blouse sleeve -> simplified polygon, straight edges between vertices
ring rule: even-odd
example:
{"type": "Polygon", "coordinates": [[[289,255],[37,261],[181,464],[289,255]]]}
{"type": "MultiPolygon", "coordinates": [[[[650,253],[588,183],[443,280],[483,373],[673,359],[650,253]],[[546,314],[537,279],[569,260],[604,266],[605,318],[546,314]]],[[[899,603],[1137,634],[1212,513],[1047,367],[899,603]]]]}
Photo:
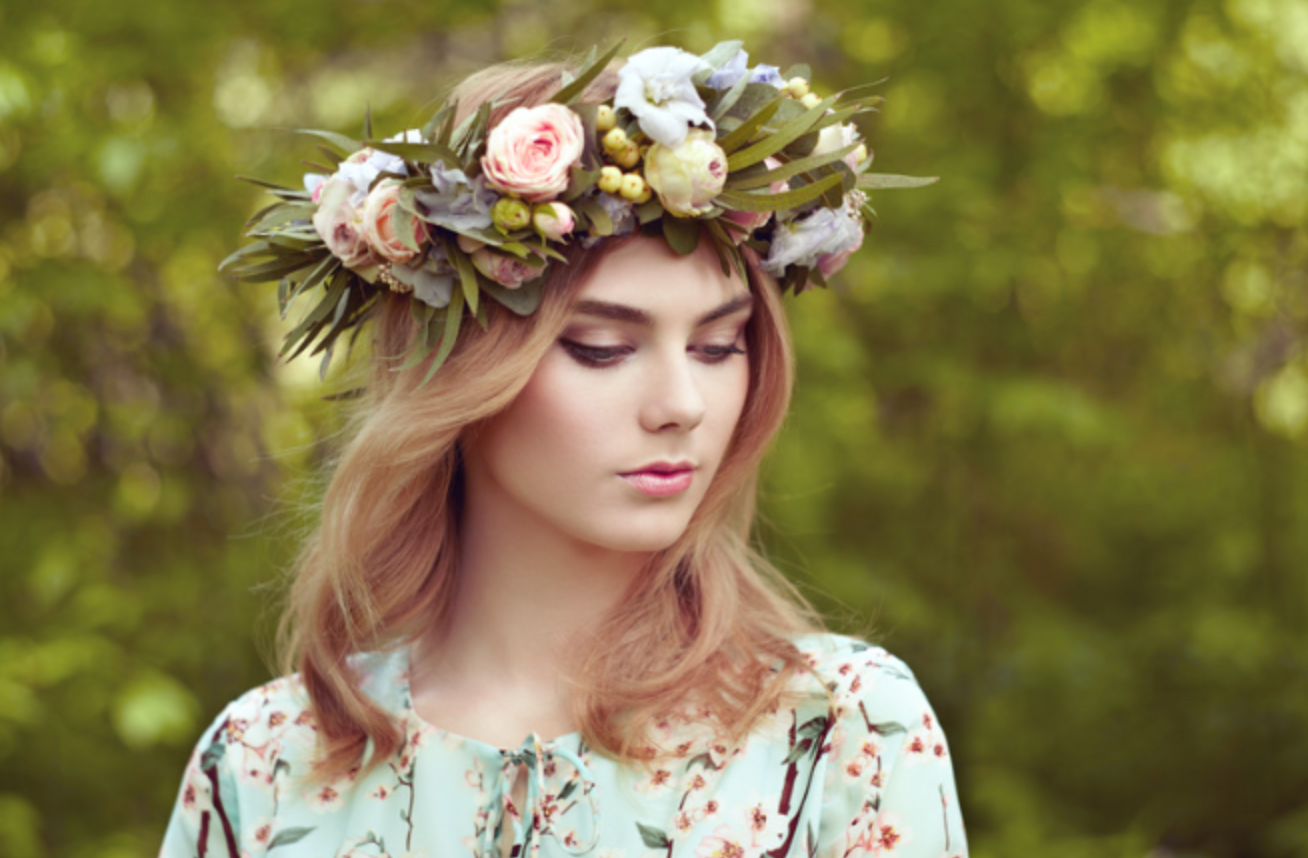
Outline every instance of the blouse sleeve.
{"type": "Polygon", "coordinates": [[[948,745],[933,710],[906,664],[879,648],[859,644],[831,665],[835,713],[817,853],[825,858],[873,855],[883,858],[965,858],[968,853],[948,745]]]}
{"type": "Polygon", "coordinates": [[[239,834],[240,824],[236,785],[227,748],[228,731],[231,724],[231,706],[228,706],[204,733],[193,752],[183,775],[178,797],[166,830],[159,858],[240,858],[239,834]]]}

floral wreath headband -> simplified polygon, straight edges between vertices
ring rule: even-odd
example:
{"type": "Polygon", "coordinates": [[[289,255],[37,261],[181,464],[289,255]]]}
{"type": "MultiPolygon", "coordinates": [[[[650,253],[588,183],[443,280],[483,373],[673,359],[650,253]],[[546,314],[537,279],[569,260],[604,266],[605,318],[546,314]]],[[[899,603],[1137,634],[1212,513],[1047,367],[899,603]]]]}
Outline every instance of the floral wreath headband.
{"type": "Polygon", "coordinates": [[[743,279],[746,248],[785,291],[820,286],[859,248],[875,214],[865,195],[871,189],[922,186],[936,180],[870,173],[871,154],[848,119],[876,109],[882,98],[865,93],[874,83],[821,98],[810,91],[808,67],[750,66],[740,42],[731,40],[700,56],[669,46],[636,52],[619,70],[616,96],[601,105],[580,103],[583,92],[617,54],[622,42],[597,59],[593,51],[574,78],[565,73],[559,90],[547,104],[516,108],[491,127],[490,111],[506,102],[488,102],[456,126],[457,103],[442,104],[424,128],[374,141],[368,115],[362,142],[332,132],[308,130],[331,165],[309,164],[302,191],[250,179],[280,199],[246,222],[247,243],[219,267],[246,281],[276,281],[283,319],[298,297],[313,293],[317,301],[284,340],[282,357],[323,353],[320,374],[325,375],[338,339],[349,331],[351,345],[386,291],[407,294],[420,334],[400,369],[409,369],[434,354],[427,380],[451,352],[466,314],[487,327],[487,298],[522,316],[537,309],[548,265],[566,259],[556,248],[574,239],[587,249],[604,238],[640,231],[661,236],[680,255],[695,252],[702,230],[710,237],[726,275],[735,267],[743,279]]]}

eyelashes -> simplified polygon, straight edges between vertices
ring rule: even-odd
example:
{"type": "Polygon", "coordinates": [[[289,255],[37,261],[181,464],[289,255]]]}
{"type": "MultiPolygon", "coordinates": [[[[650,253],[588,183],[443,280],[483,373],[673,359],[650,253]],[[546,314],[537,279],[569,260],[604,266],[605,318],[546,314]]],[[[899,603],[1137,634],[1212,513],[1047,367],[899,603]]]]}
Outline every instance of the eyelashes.
{"type": "MultiPolygon", "coordinates": [[[[623,358],[635,350],[626,346],[608,347],[591,346],[562,338],[559,343],[579,364],[594,368],[601,368],[615,365],[623,358]]],[[[710,365],[724,362],[733,356],[746,354],[745,350],[733,344],[728,346],[707,346],[696,348],[703,362],[710,365]]]]}

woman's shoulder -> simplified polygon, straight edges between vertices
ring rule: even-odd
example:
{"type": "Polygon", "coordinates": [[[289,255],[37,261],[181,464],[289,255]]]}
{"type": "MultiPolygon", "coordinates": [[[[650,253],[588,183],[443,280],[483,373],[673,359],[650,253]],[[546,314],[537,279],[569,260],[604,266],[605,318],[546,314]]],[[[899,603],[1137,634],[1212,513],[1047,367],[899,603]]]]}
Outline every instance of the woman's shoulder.
{"type": "MultiPolygon", "coordinates": [[[[299,674],[289,674],[249,689],[231,701],[219,714],[201,740],[199,751],[228,756],[234,770],[245,779],[267,779],[270,783],[275,772],[258,770],[260,761],[272,763],[279,759],[285,767],[296,757],[312,755],[315,750],[317,728],[308,693],[299,674]]],[[[348,659],[361,688],[379,707],[392,714],[400,715],[406,704],[404,691],[407,687],[407,659],[402,650],[383,653],[361,653],[348,659]]]]}
{"type": "Polygon", "coordinates": [[[799,690],[828,698],[833,709],[841,715],[879,726],[884,730],[913,730],[932,720],[931,707],[913,672],[905,662],[881,647],[850,636],[828,633],[818,633],[799,638],[794,642],[807,659],[810,670],[798,679],[799,690]]]}

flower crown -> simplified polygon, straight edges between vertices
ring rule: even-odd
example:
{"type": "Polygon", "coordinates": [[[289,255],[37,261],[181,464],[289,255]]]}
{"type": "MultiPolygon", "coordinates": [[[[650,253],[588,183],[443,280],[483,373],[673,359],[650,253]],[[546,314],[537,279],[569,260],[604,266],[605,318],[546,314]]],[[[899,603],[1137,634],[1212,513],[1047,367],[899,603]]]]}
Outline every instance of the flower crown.
{"type": "Polygon", "coordinates": [[[385,291],[408,294],[420,334],[402,369],[419,364],[435,352],[427,379],[450,354],[466,314],[487,326],[487,298],[522,316],[534,312],[549,262],[567,260],[556,248],[574,239],[587,249],[602,239],[635,231],[661,236],[679,254],[693,253],[703,231],[711,238],[726,275],[735,267],[744,279],[743,251],[748,248],[785,291],[824,285],[859,246],[875,214],[864,193],[869,189],[920,186],[936,180],[868,173],[872,157],[849,118],[875,109],[881,100],[860,87],[821,99],[810,91],[808,67],[750,66],[741,42],[732,40],[698,56],[670,46],[638,51],[619,69],[616,95],[603,105],[580,103],[583,92],[617,54],[621,42],[598,59],[593,51],[574,78],[565,73],[559,91],[545,105],[515,108],[492,127],[489,114],[504,102],[488,102],[456,125],[457,103],[443,103],[424,128],[374,141],[369,114],[362,141],[313,129],[329,165],[312,164],[301,191],[251,179],[280,199],[246,222],[247,243],[219,267],[247,281],[276,281],[283,319],[295,300],[310,293],[317,301],[284,340],[282,357],[322,353],[323,375],[343,333],[353,342],[385,291]]]}

